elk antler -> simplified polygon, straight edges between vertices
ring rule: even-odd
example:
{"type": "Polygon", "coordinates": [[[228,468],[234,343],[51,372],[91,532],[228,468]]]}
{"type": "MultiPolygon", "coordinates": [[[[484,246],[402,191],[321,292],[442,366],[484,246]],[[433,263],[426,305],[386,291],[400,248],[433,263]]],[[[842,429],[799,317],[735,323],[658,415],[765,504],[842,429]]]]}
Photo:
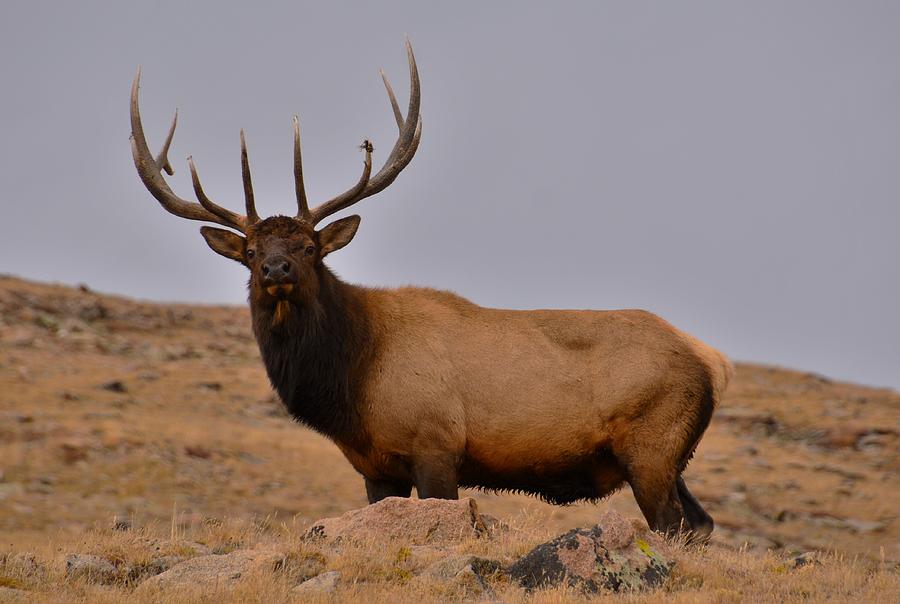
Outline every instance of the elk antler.
{"type": "Polygon", "coordinates": [[[361,147],[366,153],[363,174],[354,187],[310,210],[308,204],[303,183],[300,143],[299,119],[295,116],[294,121],[294,165],[298,210],[297,218],[305,220],[314,225],[329,216],[381,191],[391,184],[412,159],[417,149],[421,137],[422,121],[419,111],[420,105],[420,86],[417,68],[411,44],[407,37],[406,44],[410,76],[410,97],[406,120],[403,118],[390,84],[382,69],[381,74],[391,103],[393,112],[400,132],[397,140],[384,165],[375,176],[370,178],[371,170],[371,154],[374,148],[368,140],[364,141],[361,147]]]}
{"type": "Polygon", "coordinates": [[[182,218],[216,223],[246,233],[248,227],[259,220],[255,209],[245,142],[241,131],[242,161],[242,171],[244,183],[247,216],[239,215],[212,202],[203,192],[192,157],[188,158],[194,189],[200,203],[188,201],[176,196],[160,172],[164,169],[169,176],[174,173],[167,156],[177,123],[177,111],[160,153],[154,158],[145,139],[140,114],[138,99],[141,71],[139,67],[131,89],[130,113],[132,133],[130,138],[135,166],[144,185],[167,211],[182,218]]]}
{"type": "MultiPolygon", "coordinates": [[[[417,68],[411,44],[407,37],[406,44],[410,75],[410,95],[407,117],[403,118],[391,85],[382,69],[381,73],[399,130],[399,136],[384,165],[375,176],[371,177],[373,145],[366,139],[361,146],[366,152],[362,176],[352,188],[310,210],[303,181],[299,118],[294,117],[294,163],[295,185],[298,208],[297,218],[315,225],[327,217],[385,189],[411,161],[417,149],[421,137],[422,121],[420,114],[420,86],[417,68]]],[[[160,153],[154,158],[146,142],[141,121],[138,100],[141,71],[139,67],[132,86],[130,111],[132,132],[131,143],[135,166],[144,185],[167,211],[182,218],[211,222],[232,228],[246,234],[248,228],[260,220],[256,210],[244,134],[241,130],[241,157],[246,215],[237,214],[211,201],[203,191],[192,157],[188,157],[193,187],[200,204],[176,196],[162,175],[164,169],[170,176],[174,173],[167,156],[177,122],[177,111],[160,153]]]]}

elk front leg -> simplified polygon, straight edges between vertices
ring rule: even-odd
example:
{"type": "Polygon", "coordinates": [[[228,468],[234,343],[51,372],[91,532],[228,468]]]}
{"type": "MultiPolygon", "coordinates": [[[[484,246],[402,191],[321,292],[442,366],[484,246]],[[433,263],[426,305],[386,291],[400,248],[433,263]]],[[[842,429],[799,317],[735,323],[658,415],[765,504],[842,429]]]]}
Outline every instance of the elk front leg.
{"type": "Polygon", "coordinates": [[[372,480],[365,477],[365,484],[369,505],[388,497],[403,497],[408,498],[411,496],[412,484],[407,482],[400,481],[380,480],[372,480]]]}
{"type": "Polygon", "coordinates": [[[445,453],[433,453],[413,459],[413,476],[419,498],[458,499],[457,464],[456,455],[445,453]]]}

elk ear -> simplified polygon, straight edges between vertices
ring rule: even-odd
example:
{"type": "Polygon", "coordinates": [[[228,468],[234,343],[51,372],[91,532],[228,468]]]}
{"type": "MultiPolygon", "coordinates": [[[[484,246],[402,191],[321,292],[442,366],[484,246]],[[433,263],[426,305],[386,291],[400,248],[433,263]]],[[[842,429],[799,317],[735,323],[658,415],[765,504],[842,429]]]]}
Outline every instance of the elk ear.
{"type": "Polygon", "coordinates": [[[206,242],[213,251],[225,257],[236,261],[247,266],[245,257],[246,239],[230,231],[222,229],[206,226],[202,226],[200,230],[206,242]]]}
{"type": "Polygon", "coordinates": [[[359,226],[361,219],[359,215],[352,215],[336,221],[323,228],[318,234],[322,257],[347,245],[354,237],[359,226]]]}

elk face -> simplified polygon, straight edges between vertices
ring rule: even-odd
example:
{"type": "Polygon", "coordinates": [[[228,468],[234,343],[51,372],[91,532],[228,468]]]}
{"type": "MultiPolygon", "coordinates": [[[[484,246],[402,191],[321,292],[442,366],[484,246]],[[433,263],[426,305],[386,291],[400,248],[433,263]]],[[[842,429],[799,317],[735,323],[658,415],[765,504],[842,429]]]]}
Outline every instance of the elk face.
{"type": "Polygon", "coordinates": [[[323,259],[330,253],[342,248],[350,242],[358,229],[361,217],[354,215],[335,221],[317,232],[308,222],[285,216],[274,216],[261,221],[248,228],[245,238],[230,231],[206,226],[201,228],[201,232],[210,248],[224,257],[240,262],[250,270],[251,275],[249,284],[251,300],[266,307],[276,307],[281,300],[307,305],[312,303],[318,294],[323,259]]]}

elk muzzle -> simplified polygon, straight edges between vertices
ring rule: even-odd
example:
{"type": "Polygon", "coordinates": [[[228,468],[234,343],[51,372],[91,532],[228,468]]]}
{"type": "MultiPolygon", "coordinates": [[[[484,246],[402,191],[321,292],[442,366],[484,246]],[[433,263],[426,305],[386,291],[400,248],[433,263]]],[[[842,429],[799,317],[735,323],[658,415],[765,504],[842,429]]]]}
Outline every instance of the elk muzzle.
{"type": "Polygon", "coordinates": [[[264,289],[272,296],[285,296],[291,292],[297,280],[297,273],[293,263],[289,258],[279,255],[267,259],[263,262],[260,268],[262,276],[261,282],[264,289]]]}

